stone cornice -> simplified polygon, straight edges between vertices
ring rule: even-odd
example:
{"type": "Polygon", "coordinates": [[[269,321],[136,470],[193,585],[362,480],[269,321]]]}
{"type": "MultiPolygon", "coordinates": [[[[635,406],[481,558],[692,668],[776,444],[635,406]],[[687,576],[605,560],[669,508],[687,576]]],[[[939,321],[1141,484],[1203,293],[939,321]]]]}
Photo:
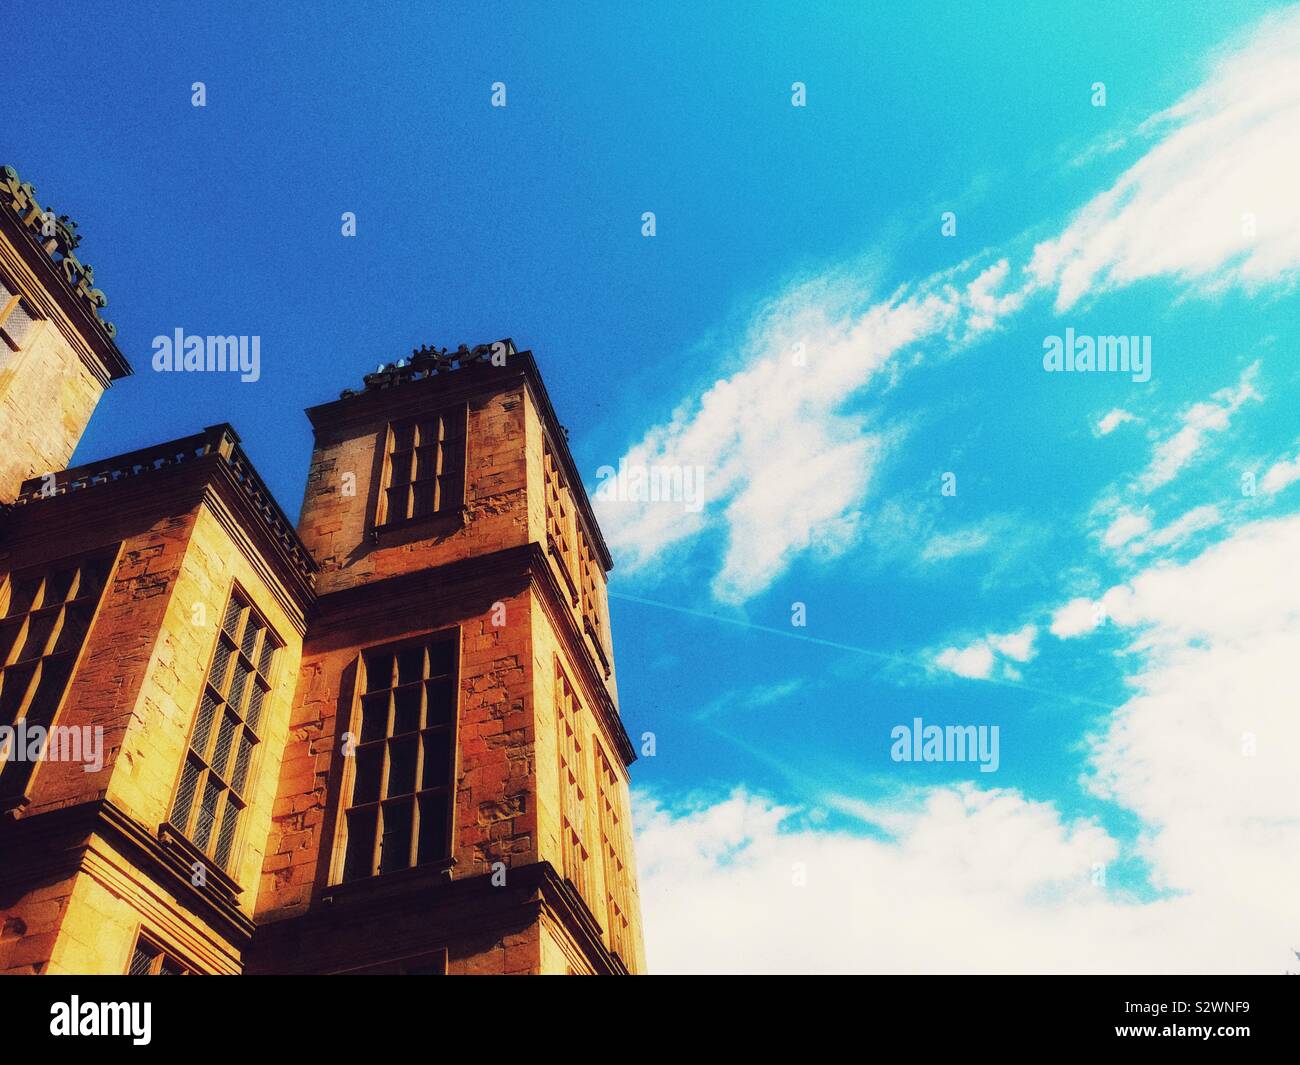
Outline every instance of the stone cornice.
{"type": "Polygon", "coordinates": [[[636,751],[626,733],[617,708],[601,676],[601,668],[589,651],[565,593],[561,588],[540,543],[529,543],[331,592],[320,596],[309,633],[324,634],[334,629],[360,627],[391,615],[398,596],[430,599],[443,592],[454,598],[464,594],[464,587],[479,581],[499,595],[507,594],[508,580],[513,577],[520,589],[526,584],[536,592],[554,629],[578,669],[585,695],[610,744],[615,747],[625,766],[636,760],[636,751]]]}
{"type": "Polygon", "coordinates": [[[0,850],[8,856],[0,869],[0,883],[28,884],[42,870],[62,874],[83,868],[94,836],[101,836],[237,946],[250,940],[255,922],[232,901],[216,888],[203,889],[193,886],[191,868],[182,852],[172,847],[107,798],[25,816],[0,816],[0,850]]]}
{"type": "Polygon", "coordinates": [[[442,906],[455,913],[455,933],[461,936],[479,931],[499,931],[503,926],[502,911],[517,910],[517,923],[522,926],[545,915],[569,937],[599,975],[627,975],[629,971],[622,959],[603,944],[600,925],[572,884],[562,877],[548,861],[509,867],[505,887],[494,886],[491,874],[454,878],[438,875],[407,877],[387,884],[383,875],[345,895],[327,896],[302,913],[277,915],[273,920],[258,922],[253,953],[255,969],[261,969],[255,958],[262,952],[278,956],[298,953],[291,947],[315,936],[331,936],[341,922],[352,928],[370,921],[383,921],[388,914],[421,906],[427,908],[432,925],[442,906]]]}

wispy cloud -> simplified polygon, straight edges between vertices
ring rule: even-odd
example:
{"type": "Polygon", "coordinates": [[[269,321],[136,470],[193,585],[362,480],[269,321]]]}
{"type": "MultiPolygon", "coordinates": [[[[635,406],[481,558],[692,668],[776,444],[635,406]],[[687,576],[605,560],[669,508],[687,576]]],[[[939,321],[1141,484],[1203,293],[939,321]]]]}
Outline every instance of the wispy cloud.
{"type": "MultiPolygon", "coordinates": [[[[1057,308],[1068,308],[1085,295],[1164,275],[1193,279],[1204,289],[1292,280],[1300,259],[1300,198],[1293,195],[1291,177],[1300,170],[1300,80],[1294,73],[1294,56],[1300,49],[1300,11],[1267,22],[1212,69],[1202,86],[1150,122],[1144,132],[1161,137],[1113,186],[1090,201],[1057,237],[1039,244],[1023,271],[1005,256],[988,265],[968,263],[880,298],[839,272],[798,286],[763,308],[735,360],[743,367],[682,403],[670,420],[651,429],[625,455],[630,464],[706,466],[710,497],[696,514],[666,504],[612,506],[600,516],[625,572],[637,573],[706,534],[719,538],[722,556],[710,586],[715,599],[740,603],[765,590],[802,553],[834,558],[860,540],[875,476],[892,439],[856,402],[886,369],[897,373],[902,353],[929,344],[951,348],[976,340],[1018,313],[1037,290],[1055,290],[1057,308]]],[[[1148,492],[1171,481],[1254,392],[1248,377],[1236,388],[1191,409],[1179,431],[1160,445],[1140,484],[1148,492]]],[[[1094,430],[1105,434],[1129,418],[1126,411],[1111,411],[1094,430]]],[[[931,559],[962,545],[962,540],[933,543],[931,559]]]]}
{"type": "Polygon", "coordinates": [[[1245,370],[1236,386],[1221,389],[1208,400],[1194,404],[1182,415],[1178,429],[1157,445],[1150,464],[1138,479],[1138,485],[1144,492],[1150,492],[1170,482],[1198,455],[1212,433],[1222,432],[1229,427],[1232,417],[1246,401],[1262,399],[1255,386],[1259,368],[1257,361],[1245,370]]]}
{"type": "Polygon", "coordinates": [[[1057,288],[1057,310],[1067,310],[1083,297],[1159,276],[1173,276],[1211,291],[1238,284],[1249,287],[1293,276],[1300,265],[1300,198],[1294,194],[1294,176],[1300,169],[1300,79],[1295,76],[1296,55],[1300,52],[1300,13],[1293,9],[1264,21],[1240,47],[1223,57],[1200,88],[1148,122],[1147,131],[1163,131],[1163,138],[1111,187],[1088,203],[1061,235],[1038,246],[1029,267],[1039,283],[1057,288]]]}
{"type": "Polygon", "coordinates": [[[1110,411],[1099,419],[1094,429],[1095,436],[1107,436],[1122,424],[1136,420],[1134,415],[1125,410],[1117,408],[1110,411]]]}

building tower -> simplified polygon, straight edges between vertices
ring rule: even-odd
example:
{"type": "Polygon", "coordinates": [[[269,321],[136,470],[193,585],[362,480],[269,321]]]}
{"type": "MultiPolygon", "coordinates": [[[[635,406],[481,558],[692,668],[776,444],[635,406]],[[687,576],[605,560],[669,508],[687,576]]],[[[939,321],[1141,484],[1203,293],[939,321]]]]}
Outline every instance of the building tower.
{"type": "Polygon", "coordinates": [[[365,390],[308,411],[316,437],[298,533],[321,567],[260,890],[249,971],[476,973],[615,973],[642,970],[643,960],[629,826],[627,766],[635,755],[618,717],[605,587],[609,557],[532,356],[506,341],[449,354],[428,349],[367,379],[365,390]]]}
{"type": "Polygon", "coordinates": [[[316,438],[299,526],[295,531],[226,424],[126,454],[64,469],[104,388],[131,371],[96,312],[106,302],[75,255],[75,225],[39,207],[33,190],[6,168],[0,186],[0,889],[0,974],[481,973],[627,973],[645,969],[630,834],[627,768],[635,754],[619,720],[605,587],[610,560],[532,355],[505,341],[450,353],[426,349],[365,379],[365,389],[308,411],[316,438]]]}
{"type": "Polygon", "coordinates": [[[114,343],[115,329],[96,314],[108,301],[94,285],[94,269],[80,262],[74,252],[80,242],[74,223],[39,204],[34,188],[7,165],[0,170],[0,504],[12,503],[25,479],[65,469],[104,389],[132,371],[114,343]]]}

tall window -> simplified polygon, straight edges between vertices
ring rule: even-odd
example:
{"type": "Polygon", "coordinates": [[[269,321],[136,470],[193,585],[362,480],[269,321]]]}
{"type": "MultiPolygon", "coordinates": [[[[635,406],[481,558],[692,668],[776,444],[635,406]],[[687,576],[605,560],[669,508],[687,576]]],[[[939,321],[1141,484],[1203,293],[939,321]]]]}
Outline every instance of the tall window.
{"type": "Polygon", "coordinates": [[[589,854],[586,842],[586,788],[583,769],[583,740],[581,732],[580,706],[574,692],[557,659],[556,668],[556,711],[558,727],[564,874],[575,886],[584,899],[589,899],[589,882],[587,864],[589,854]]]}
{"type": "Polygon", "coordinates": [[[628,953],[630,905],[628,895],[628,876],[623,857],[625,842],[624,827],[618,806],[619,778],[603,752],[597,746],[595,762],[602,854],[604,870],[610,949],[620,955],[625,962],[630,961],[628,953]]]}
{"type": "MultiPolygon", "coordinates": [[[[0,277],[0,334],[12,350],[20,350],[35,320],[35,315],[30,307],[13,288],[4,279],[0,277]]],[[[5,352],[0,348],[0,363],[5,352]]]]}
{"type": "Polygon", "coordinates": [[[599,565],[585,536],[579,535],[581,591],[581,606],[584,623],[590,630],[593,639],[602,652],[604,648],[604,631],[600,608],[599,585],[599,565]]]}
{"type": "Polygon", "coordinates": [[[196,970],[181,962],[142,935],[137,940],[127,975],[196,975],[196,970]]]}
{"type": "Polygon", "coordinates": [[[548,548],[556,560],[572,592],[575,563],[573,544],[572,517],[565,479],[557,465],[550,448],[544,446],[543,455],[546,527],[548,548]]]}
{"type": "Polygon", "coordinates": [[[238,590],[233,590],[227,604],[214,655],[203,690],[191,740],[171,812],[170,824],[222,869],[228,869],[241,820],[248,805],[257,746],[261,740],[262,716],[271,687],[275,658],[282,643],[238,590]]]}
{"type": "Polygon", "coordinates": [[[363,654],[364,689],[354,720],[353,778],[345,819],[344,882],[444,860],[449,856],[457,706],[457,636],[444,633],[413,644],[370,650],[363,654]]]}
{"type": "MultiPolygon", "coordinates": [[[[113,561],[111,553],[59,562],[47,568],[13,573],[0,593],[0,725],[15,726],[24,720],[28,727],[49,727],[58,709],[97,608],[113,561]]],[[[0,746],[0,798],[22,795],[35,764],[22,753],[0,746]]]]}
{"type": "Polygon", "coordinates": [[[383,485],[376,524],[380,526],[393,524],[455,510],[464,503],[464,483],[466,410],[461,407],[439,413],[392,423],[388,430],[383,485]]]}

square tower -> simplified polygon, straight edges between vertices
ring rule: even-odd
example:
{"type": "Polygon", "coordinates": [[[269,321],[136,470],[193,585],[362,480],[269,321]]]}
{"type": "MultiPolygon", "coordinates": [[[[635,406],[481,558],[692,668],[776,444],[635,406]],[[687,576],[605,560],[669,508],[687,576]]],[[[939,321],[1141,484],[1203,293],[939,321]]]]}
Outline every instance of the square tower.
{"type": "Polygon", "coordinates": [[[309,625],[257,907],[257,931],[246,962],[249,972],[492,973],[626,973],[644,969],[631,841],[627,769],[635,754],[619,719],[605,587],[610,558],[532,356],[507,340],[451,353],[427,348],[366,378],[364,390],[309,410],[315,441],[298,534],[319,565],[316,611],[309,625]]]}
{"type": "Polygon", "coordinates": [[[97,317],[107,300],[94,285],[94,271],[73,254],[80,242],[74,223],[39,204],[33,186],[22,182],[11,166],[0,169],[0,505],[15,501],[23,481],[65,469],[103,392],[116,380],[130,374],[131,369],[115,345],[113,326],[97,317]]]}

